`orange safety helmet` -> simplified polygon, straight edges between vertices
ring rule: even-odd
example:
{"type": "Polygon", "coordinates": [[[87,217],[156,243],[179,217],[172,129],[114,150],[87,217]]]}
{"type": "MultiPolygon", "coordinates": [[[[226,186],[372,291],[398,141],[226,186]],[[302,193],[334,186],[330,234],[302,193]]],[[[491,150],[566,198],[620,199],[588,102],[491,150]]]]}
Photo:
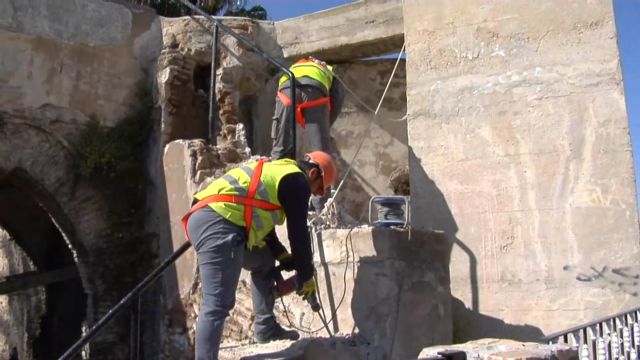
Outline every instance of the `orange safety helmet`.
{"type": "Polygon", "coordinates": [[[323,187],[323,196],[327,189],[335,183],[337,176],[337,168],[334,160],[332,156],[325,152],[321,151],[313,151],[305,155],[305,159],[313,163],[318,165],[322,173],[323,187]]]}

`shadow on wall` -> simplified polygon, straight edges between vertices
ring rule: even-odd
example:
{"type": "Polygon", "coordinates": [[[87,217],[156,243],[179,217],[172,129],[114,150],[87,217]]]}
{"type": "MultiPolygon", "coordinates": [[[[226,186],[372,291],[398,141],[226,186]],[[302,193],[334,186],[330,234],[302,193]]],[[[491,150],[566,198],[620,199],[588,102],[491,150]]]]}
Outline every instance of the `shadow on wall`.
{"type": "Polygon", "coordinates": [[[468,309],[462,301],[454,297],[451,298],[454,323],[453,326],[453,343],[459,343],[466,342],[474,339],[489,338],[493,338],[510,339],[520,341],[538,341],[545,335],[540,328],[528,324],[520,325],[509,324],[500,319],[496,318],[468,309]]]}
{"type": "Polygon", "coordinates": [[[409,148],[409,161],[411,174],[412,218],[412,240],[417,229],[424,229],[426,233],[438,234],[446,239],[448,246],[446,258],[447,267],[450,263],[452,249],[457,245],[468,257],[468,269],[469,289],[471,296],[471,309],[459,299],[452,296],[450,300],[452,327],[452,339],[454,343],[489,337],[494,338],[504,338],[523,341],[537,341],[544,335],[540,328],[529,325],[514,325],[506,323],[499,319],[479,313],[480,301],[479,297],[477,259],[474,253],[462,240],[457,237],[458,227],[445,198],[442,192],[428,175],[412,148],[409,148]]]}
{"type": "Polygon", "coordinates": [[[410,146],[409,151],[409,161],[411,184],[411,219],[412,229],[421,229],[426,231],[438,233],[446,237],[450,247],[447,256],[447,263],[451,262],[451,254],[454,245],[459,247],[468,257],[469,261],[469,290],[471,294],[471,311],[479,312],[479,299],[477,265],[477,260],[475,255],[467,245],[457,237],[458,226],[443,194],[432,179],[428,176],[419,159],[410,146]]]}

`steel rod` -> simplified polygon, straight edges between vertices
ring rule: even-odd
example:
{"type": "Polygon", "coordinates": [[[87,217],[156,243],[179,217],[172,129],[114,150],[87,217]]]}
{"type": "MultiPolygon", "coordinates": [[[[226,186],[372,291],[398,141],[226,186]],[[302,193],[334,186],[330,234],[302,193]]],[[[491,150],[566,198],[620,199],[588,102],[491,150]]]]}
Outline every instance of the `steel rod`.
{"type": "Polygon", "coordinates": [[[209,134],[209,144],[213,145],[217,145],[217,108],[216,83],[217,55],[216,57],[218,38],[218,25],[214,22],[212,34],[212,45],[211,68],[209,95],[209,114],[208,118],[209,128],[208,126],[209,134]]]}

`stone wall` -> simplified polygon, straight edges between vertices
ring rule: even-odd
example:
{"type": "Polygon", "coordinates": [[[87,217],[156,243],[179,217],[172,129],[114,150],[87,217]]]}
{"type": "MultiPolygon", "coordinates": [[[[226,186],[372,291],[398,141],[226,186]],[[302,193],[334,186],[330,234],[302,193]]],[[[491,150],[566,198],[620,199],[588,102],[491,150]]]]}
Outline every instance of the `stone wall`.
{"type": "Polygon", "coordinates": [[[413,228],[444,233],[453,249],[450,261],[456,341],[483,336],[529,339],[625,309],[638,304],[638,293],[624,270],[636,263],[640,252],[634,175],[611,1],[501,1],[479,4],[468,1],[429,1],[409,0],[404,3],[405,32],[407,37],[408,123],[412,193],[413,228]]]}
{"type": "MultiPolygon", "coordinates": [[[[164,143],[179,139],[207,139],[209,131],[208,124],[209,105],[208,104],[212,56],[212,27],[209,21],[201,17],[163,19],[162,26],[164,45],[159,61],[157,77],[159,92],[159,102],[162,108],[162,130],[164,143]]],[[[217,111],[215,115],[215,123],[217,138],[211,141],[224,146],[223,156],[228,156],[227,162],[237,162],[250,154],[245,145],[233,142],[238,138],[252,146],[254,137],[253,124],[258,121],[270,123],[270,112],[254,107],[255,99],[271,81],[276,69],[266,61],[232,36],[220,30],[218,36],[216,79],[216,95],[217,111]]],[[[272,23],[238,18],[220,18],[226,26],[257,45],[276,59],[281,58],[281,51],[275,42],[275,37],[272,23]]]]}
{"type": "MultiPolygon", "coordinates": [[[[139,83],[153,70],[161,45],[160,22],[150,9],[133,6],[128,3],[91,0],[79,2],[37,0],[28,2],[10,0],[0,3],[0,183],[6,191],[3,181],[19,173],[24,192],[5,195],[26,199],[41,207],[64,237],[65,251],[73,256],[82,279],[82,287],[86,296],[86,324],[92,324],[109,310],[129,289],[111,272],[115,268],[123,269],[132,264],[117,264],[127,246],[109,235],[107,203],[112,199],[105,199],[100,191],[79,177],[74,166],[77,156],[75,145],[82,130],[93,120],[104,126],[114,125],[138,103],[137,92],[139,83]]],[[[107,328],[92,344],[92,358],[125,356],[129,349],[121,340],[126,328],[115,325],[107,328]]],[[[21,213],[20,200],[15,203],[3,203],[1,223],[22,224],[20,228],[11,228],[12,234],[29,234],[33,229],[23,223],[29,216],[21,213]]],[[[16,235],[16,242],[36,242],[46,240],[16,235]]]]}

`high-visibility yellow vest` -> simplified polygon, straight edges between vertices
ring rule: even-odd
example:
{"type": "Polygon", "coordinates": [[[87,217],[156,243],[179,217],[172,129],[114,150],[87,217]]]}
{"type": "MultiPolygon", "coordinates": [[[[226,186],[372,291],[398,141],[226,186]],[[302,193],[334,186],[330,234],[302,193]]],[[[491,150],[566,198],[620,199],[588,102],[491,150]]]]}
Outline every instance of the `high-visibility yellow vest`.
{"type": "MultiPolygon", "coordinates": [[[[286,175],[298,172],[302,172],[293,159],[282,159],[264,163],[260,180],[254,198],[266,201],[279,206],[278,191],[280,180],[286,175]]],[[[201,200],[209,196],[217,194],[246,196],[253,172],[258,162],[254,162],[231,170],[194,196],[197,200],[201,200]]],[[[263,238],[277,226],[284,223],[285,217],[283,210],[268,211],[254,206],[252,214],[247,246],[250,250],[255,247],[263,248],[266,244],[263,238]]],[[[244,218],[244,205],[230,202],[213,202],[208,205],[220,215],[231,222],[242,227],[246,226],[244,218]]]]}
{"type": "MultiPolygon", "coordinates": [[[[325,89],[329,94],[333,78],[333,66],[329,65],[324,66],[308,59],[302,59],[289,68],[297,79],[303,77],[308,77],[317,81],[324,85],[325,89]]],[[[289,80],[289,76],[285,73],[279,80],[279,87],[285,82],[289,80]]]]}

